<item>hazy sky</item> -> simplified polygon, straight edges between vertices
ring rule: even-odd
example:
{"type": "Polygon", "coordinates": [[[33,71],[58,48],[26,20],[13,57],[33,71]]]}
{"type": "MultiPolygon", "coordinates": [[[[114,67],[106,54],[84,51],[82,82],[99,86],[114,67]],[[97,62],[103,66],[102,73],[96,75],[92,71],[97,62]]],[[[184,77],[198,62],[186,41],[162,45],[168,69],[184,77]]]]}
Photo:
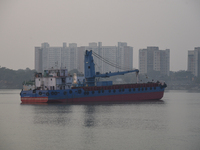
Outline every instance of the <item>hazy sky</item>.
{"type": "Polygon", "coordinates": [[[187,70],[187,54],[188,50],[192,50],[196,47],[200,47],[200,0],[0,0],[0,66],[12,69],[24,69],[28,67],[34,70],[34,47],[39,46],[44,42],[48,42],[52,46],[62,46],[62,42],[72,43],[76,43],[80,46],[86,46],[90,42],[101,42],[105,46],[110,46],[117,45],[117,42],[127,42],[129,46],[134,47],[134,67],[138,68],[138,52],[140,48],[145,48],[148,46],[157,46],[161,49],[170,49],[170,71],[187,70]]]}

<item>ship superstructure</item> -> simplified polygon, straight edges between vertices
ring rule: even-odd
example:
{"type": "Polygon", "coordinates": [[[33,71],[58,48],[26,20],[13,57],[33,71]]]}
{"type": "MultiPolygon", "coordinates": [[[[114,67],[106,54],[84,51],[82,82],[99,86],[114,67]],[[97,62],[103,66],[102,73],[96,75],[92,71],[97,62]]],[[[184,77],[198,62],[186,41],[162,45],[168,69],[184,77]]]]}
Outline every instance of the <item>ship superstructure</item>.
{"type": "Polygon", "coordinates": [[[84,76],[78,76],[78,78],[75,72],[73,76],[69,74],[68,73],[67,69],[52,69],[48,70],[45,70],[43,76],[41,73],[37,73],[35,76],[35,84],[36,90],[61,90],[70,89],[73,84],[78,84],[82,85],[83,84],[84,76]]]}

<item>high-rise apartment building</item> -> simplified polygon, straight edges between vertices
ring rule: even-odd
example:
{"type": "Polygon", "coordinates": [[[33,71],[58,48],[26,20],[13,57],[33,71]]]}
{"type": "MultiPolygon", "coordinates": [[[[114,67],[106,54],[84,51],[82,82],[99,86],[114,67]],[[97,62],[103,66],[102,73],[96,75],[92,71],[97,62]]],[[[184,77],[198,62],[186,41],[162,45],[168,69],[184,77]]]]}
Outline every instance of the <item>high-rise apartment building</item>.
{"type": "MultiPolygon", "coordinates": [[[[116,60],[118,65],[121,66],[127,70],[133,69],[133,47],[127,46],[127,43],[123,42],[118,42],[118,44],[116,56],[117,57],[116,60]]],[[[117,71],[121,71],[123,70],[118,68],[117,71]]]]}
{"type": "Polygon", "coordinates": [[[67,68],[68,70],[77,69],[77,44],[75,43],[70,43],[68,48],[66,43],[63,43],[63,47],[49,47],[51,46],[47,43],[43,43],[42,42],[41,47],[35,47],[35,70],[38,72],[42,72],[45,70],[55,68],[53,69],[63,68],[67,68]]]}
{"type": "Polygon", "coordinates": [[[78,47],[77,50],[77,70],[82,73],[84,73],[84,57],[86,49],[84,46],[80,46],[82,47],[78,47]]]}
{"type": "Polygon", "coordinates": [[[188,67],[187,65],[187,71],[190,71],[194,76],[195,72],[195,67],[194,62],[195,64],[194,57],[194,50],[189,50],[188,53],[188,65],[187,63],[188,67]]]}
{"type": "Polygon", "coordinates": [[[188,69],[186,70],[193,72],[191,73],[197,77],[199,77],[200,75],[200,47],[195,47],[194,50],[189,50],[188,53],[188,69]]]}
{"type": "Polygon", "coordinates": [[[153,71],[158,71],[162,74],[164,75],[168,75],[169,77],[170,61],[170,51],[169,49],[163,50],[159,50],[159,47],[147,47],[147,49],[140,49],[139,52],[139,69],[141,74],[147,74],[153,71]]]}
{"type": "Polygon", "coordinates": [[[41,47],[35,47],[35,70],[38,72],[42,72],[43,71],[42,64],[42,51],[41,47]]]}

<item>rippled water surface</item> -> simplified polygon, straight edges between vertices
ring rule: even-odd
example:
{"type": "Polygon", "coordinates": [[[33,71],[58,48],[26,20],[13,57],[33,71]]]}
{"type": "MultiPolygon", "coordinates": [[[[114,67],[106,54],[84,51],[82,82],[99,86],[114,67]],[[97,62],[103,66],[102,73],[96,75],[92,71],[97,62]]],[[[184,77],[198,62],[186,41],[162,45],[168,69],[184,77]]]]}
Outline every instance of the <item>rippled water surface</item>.
{"type": "Polygon", "coordinates": [[[161,101],[139,102],[119,104],[77,105],[55,104],[44,104],[40,105],[36,104],[21,104],[19,94],[20,90],[0,90],[0,150],[53,150],[57,149],[62,150],[131,150],[142,150],[146,149],[155,150],[153,149],[166,150],[178,149],[185,150],[200,150],[200,93],[196,92],[180,91],[167,91],[161,101]]]}

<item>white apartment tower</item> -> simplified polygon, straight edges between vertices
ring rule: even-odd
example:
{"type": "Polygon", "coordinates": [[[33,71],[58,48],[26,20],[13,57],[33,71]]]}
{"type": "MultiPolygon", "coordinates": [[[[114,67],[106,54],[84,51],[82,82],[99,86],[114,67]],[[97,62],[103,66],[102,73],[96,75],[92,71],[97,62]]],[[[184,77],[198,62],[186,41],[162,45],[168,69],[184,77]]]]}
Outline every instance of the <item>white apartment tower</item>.
{"type": "Polygon", "coordinates": [[[200,75],[200,47],[195,47],[194,50],[189,50],[188,53],[188,68],[187,70],[192,72],[193,75],[197,77],[199,77],[200,75]]]}
{"type": "Polygon", "coordinates": [[[63,43],[63,47],[49,47],[51,46],[47,43],[43,43],[42,42],[41,47],[35,47],[35,70],[38,72],[42,72],[45,70],[52,69],[56,69],[65,68],[69,70],[76,69],[77,69],[77,44],[73,43],[69,44],[69,46],[68,48],[66,43],[63,43]]]}
{"type": "MultiPolygon", "coordinates": [[[[132,70],[133,68],[133,47],[127,46],[127,43],[125,42],[118,42],[118,44],[116,56],[117,65],[121,66],[127,70],[132,70]]],[[[117,71],[121,71],[123,70],[118,68],[117,71]]]]}
{"type": "Polygon", "coordinates": [[[169,77],[170,61],[170,51],[169,49],[163,50],[159,50],[159,47],[147,47],[147,49],[140,49],[139,52],[139,69],[141,74],[147,74],[151,72],[152,71],[158,71],[162,74],[164,75],[168,75],[169,77]]]}
{"type": "Polygon", "coordinates": [[[41,47],[35,47],[35,70],[38,72],[43,72],[42,63],[42,51],[41,47]]]}

